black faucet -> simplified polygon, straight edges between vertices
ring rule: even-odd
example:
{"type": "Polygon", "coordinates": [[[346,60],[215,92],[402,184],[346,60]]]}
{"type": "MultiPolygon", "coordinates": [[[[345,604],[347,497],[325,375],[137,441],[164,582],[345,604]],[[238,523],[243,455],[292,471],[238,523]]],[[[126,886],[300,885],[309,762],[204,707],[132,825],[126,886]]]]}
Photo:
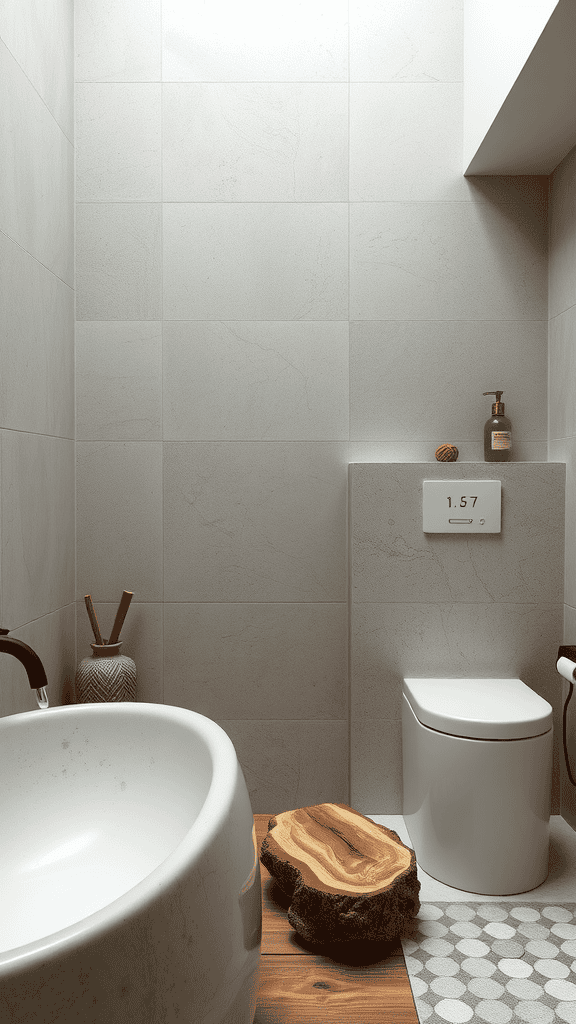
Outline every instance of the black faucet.
{"type": "Polygon", "coordinates": [[[9,630],[0,629],[0,653],[8,653],[17,658],[23,665],[26,671],[31,689],[35,690],[38,704],[42,710],[49,706],[45,688],[48,684],[44,668],[40,659],[31,647],[19,639],[8,637],[9,630]]]}

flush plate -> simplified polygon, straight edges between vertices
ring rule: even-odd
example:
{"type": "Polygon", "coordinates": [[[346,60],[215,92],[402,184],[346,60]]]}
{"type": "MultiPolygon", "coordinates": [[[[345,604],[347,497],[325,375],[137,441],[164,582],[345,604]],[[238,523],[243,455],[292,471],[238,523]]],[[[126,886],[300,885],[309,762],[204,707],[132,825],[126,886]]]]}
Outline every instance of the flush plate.
{"type": "Polygon", "coordinates": [[[423,480],[423,532],[428,533],[501,533],[501,480],[461,480],[423,480]]]}

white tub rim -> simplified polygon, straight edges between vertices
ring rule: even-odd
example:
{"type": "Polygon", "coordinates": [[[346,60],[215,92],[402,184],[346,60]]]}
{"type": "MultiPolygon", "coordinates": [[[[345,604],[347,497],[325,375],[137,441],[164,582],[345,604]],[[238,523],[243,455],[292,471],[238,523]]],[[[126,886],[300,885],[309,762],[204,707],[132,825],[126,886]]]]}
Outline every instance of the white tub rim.
{"type": "Polygon", "coordinates": [[[214,721],[196,712],[178,706],[140,702],[117,702],[58,706],[0,718],[0,732],[15,720],[32,716],[66,716],[82,710],[82,714],[123,714],[129,719],[152,713],[164,720],[194,727],[206,744],[212,761],[212,778],[206,798],[190,829],[165,859],[137,884],[102,908],[74,923],[30,943],[0,952],[0,979],[33,969],[77,951],[81,944],[95,941],[107,931],[124,924],[131,918],[145,911],[199,861],[204,851],[217,837],[230,815],[240,769],[234,745],[226,732],[214,721]]]}

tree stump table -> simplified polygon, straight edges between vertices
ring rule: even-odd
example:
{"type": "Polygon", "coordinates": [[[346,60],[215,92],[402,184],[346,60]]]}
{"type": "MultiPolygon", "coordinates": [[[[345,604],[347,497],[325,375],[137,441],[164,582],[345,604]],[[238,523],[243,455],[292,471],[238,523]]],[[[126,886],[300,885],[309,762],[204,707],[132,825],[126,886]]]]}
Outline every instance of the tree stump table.
{"type": "Polygon", "coordinates": [[[418,914],[420,882],[417,877],[415,852],[403,844],[394,831],[374,822],[345,804],[324,803],[277,814],[269,820],[268,833],[262,843],[260,860],[291,900],[287,918],[295,931],[306,940],[316,942],[333,942],[357,940],[391,940],[399,934],[404,923],[418,914]]]}

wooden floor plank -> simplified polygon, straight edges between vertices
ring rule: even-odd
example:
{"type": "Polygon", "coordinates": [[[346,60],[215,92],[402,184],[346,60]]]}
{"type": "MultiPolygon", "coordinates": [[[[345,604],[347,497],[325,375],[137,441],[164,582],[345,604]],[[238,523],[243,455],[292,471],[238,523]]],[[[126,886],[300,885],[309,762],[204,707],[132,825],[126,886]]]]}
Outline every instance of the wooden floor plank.
{"type": "MultiPolygon", "coordinates": [[[[262,953],[259,977],[259,996],[254,1024],[350,1024],[419,1024],[400,943],[356,943],[336,945],[313,945],[299,938],[287,920],[289,901],[261,863],[263,918],[262,953]]],[[[268,830],[269,815],[254,814],[258,851],[268,830]]]]}
{"type": "Polygon", "coordinates": [[[330,962],[327,958],[278,955],[264,955],[261,961],[259,980],[259,994],[254,1024],[356,1024],[418,1024],[410,989],[406,984],[403,958],[394,957],[385,963],[368,968],[352,968],[330,962]]]}

